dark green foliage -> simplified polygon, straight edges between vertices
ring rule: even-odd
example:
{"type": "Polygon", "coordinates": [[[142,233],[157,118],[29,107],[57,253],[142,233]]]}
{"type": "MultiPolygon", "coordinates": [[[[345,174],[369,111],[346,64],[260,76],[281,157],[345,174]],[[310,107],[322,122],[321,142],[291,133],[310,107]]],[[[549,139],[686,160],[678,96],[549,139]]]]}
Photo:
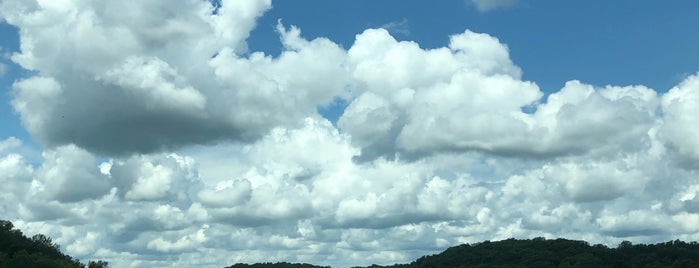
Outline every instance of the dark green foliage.
{"type": "Polygon", "coordinates": [[[91,261],[89,262],[87,267],[90,268],[107,268],[109,267],[108,262],[100,260],[101,261],[91,261]]]}
{"type": "MultiPolygon", "coordinates": [[[[600,267],[630,268],[681,267],[699,267],[699,243],[694,242],[688,243],[677,240],[668,242],[651,245],[640,244],[634,245],[630,242],[624,241],[616,248],[609,248],[603,245],[590,245],[586,242],[562,239],[549,240],[542,238],[536,238],[529,240],[521,240],[511,239],[495,242],[485,241],[480,243],[459,245],[448,249],[438,255],[424,256],[408,264],[397,264],[385,266],[372,265],[365,268],[450,268],[473,267],[546,267],[575,268],[600,267]]],[[[269,263],[262,264],[236,264],[229,268],[245,268],[252,267],[256,268],[317,267],[309,264],[269,263]]]]}
{"type": "Polygon", "coordinates": [[[587,242],[562,239],[548,240],[541,238],[537,238],[530,240],[520,240],[510,239],[497,242],[487,241],[470,245],[468,244],[452,247],[437,255],[425,256],[409,264],[400,264],[388,266],[369,266],[374,268],[383,267],[423,268],[458,267],[604,267],[699,267],[699,244],[695,242],[688,243],[677,240],[653,245],[633,244],[627,241],[622,242],[617,248],[609,248],[603,245],[590,246],[587,242]]]}
{"type": "MultiPolygon", "coordinates": [[[[42,234],[35,235],[30,238],[26,237],[22,232],[14,228],[12,223],[4,220],[0,220],[0,268],[13,268],[17,267],[28,268],[44,268],[48,267],[63,268],[84,268],[85,265],[69,256],[62,253],[58,244],[53,243],[52,239],[42,234]]],[[[103,261],[93,262],[91,261],[88,268],[108,268],[108,263],[103,261]]]]}
{"type": "Polygon", "coordinates": [[[331,268],[328,266],[319,266],[303,263],[304,264],[292,263],[283,262],[280,262],[276,263],[268,263],[246,264],[235,264],[231,266],[227,267],[228,268],[331,268]]]}

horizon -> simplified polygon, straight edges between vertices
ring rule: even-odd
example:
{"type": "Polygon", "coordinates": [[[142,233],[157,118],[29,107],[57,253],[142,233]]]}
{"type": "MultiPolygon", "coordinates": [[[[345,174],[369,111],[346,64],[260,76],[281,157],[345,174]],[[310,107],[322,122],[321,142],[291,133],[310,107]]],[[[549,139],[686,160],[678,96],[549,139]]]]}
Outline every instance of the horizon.
{"type": "Polygon", "coordinates": [[[53,238],[65,253],[80,259],[102,259],[117,267],[223,267],[237,263],[288,262],[336,266],[405,263],[463,243],[544,237],[587,241],[591,244],[649,243],[699,240],[699,39],[694,25],[699,25],[699,1],[605,1],[458,0],[433,3],[391,0],[375,2],[188,0],[173,4],[159,1],[0,1],[0,190],[0,215],[26,234],[42,233],[53,238]]]}

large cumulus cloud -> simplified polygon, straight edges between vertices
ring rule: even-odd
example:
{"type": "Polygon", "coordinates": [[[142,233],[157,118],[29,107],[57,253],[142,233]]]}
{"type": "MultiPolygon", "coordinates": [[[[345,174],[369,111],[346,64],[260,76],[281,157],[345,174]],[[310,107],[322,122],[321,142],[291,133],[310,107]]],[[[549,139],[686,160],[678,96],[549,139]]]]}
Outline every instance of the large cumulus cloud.
{"type": "Polygon", "coordinates": [[[493,37],[468,31],[451,37],[449,47],[426,50],[411,42],[397,42],[384,30],[368,30],[359,35],[347,54],[353,66],[353,76],[364,91],[350,103],[337,124],[342,130],[352,135],[354,142],[362,147],[362,159],[401,155],[405,158],[417,158],[440,151],[478,151],[507,156],[546,157],[585,153],[612,143],[623,147],[627,142],[642,139],[654,122],[659,101],[654,90],[641,86],[595,88],[578,81],[570,81],[561,90],[543,98],[543,94],[535,83],[521,80],[521,71],[509,58],[508,48],[493,37]]]}
{"type": "MultiPolygon", "coordinates": [[[[634,150],[612,152],[614,157],[599,158],[599,152],[561,157],[551,160],[539,159],[524,165],[506,165],[512,159],[485,154],[439,154],[412,161],[378,159],[361,163],[353,160],[361,152],[348,135],[340,132],[326,119],[307,117],[301,127],[278,127],[255,143],[247,145],[202,148],[184,153],[153,154],[98,161],[74,146],[66,146],[44,153],[45,162],[35,170],[21,161],[16,153],[5,153],[1,167],[21,175],[7,179],[28,194],[12,196],[19,204],[19,228],[53,235],[69,252],[82,258],[95,257],[109,260],[118,267],[133,265],[140,267],[180,265],[218,266],[234,262],[279,261],[301,261],[344,266],[405,261],[458,243],[514,237],[558,236],[614,245],[620,241],[650,242],[674,238],[697,239],[697,230],[691,224],[697,217],[696,201],[699,189],[695,171],[679,168],[670,155],[675,151],[658,148],[659,138],[652,134],[634,150]],[[58,178],[54,188],[43,187],[52,179],[50,172],[63,163],[64,169],[93,174],[95,181],[107,181],[110,191],[67,201],[58,193],[75,189],[58,178]],[[214,157],[228,164],[210,169],[198,165],[214,157]],[[62,162],[68,156],[74,156],[75,162],[62,162]]],[[[11,139],[4,142],[11,152],[20,145],[11,139]]]]}
{"type": "Polygon", "coordinates": [[[699,131],[699,127],[696,123],[695,116],[699,111],[699,74],[695,74],[687,78],[681,83],[672,89],[662,97],[662,106],[664,123],[662,129],[662,135],[671,149],[678,153],[678,161],[687,167],[699,168],[699,131]]]}
{"type": "Polygon", "coordinates": [[[127,3],[112,1],[93,3],[78,1],[50,2],[44,1],[4,1],[0,8],[3,19],[20,28],[21,51],[12,55],[12,60],[37,74],[14,84],[14,105],[29,133],[50,147],[73,143],[92,151],[113,155],[148,152],[226,139],[250,141],[257,138],[276,125],[297,124],[320,105],[332,101],[334,97],[343,95],[342,76],[343,49],[326,39],[308,41],[301,39],[298,29],[279,28],[286,51],[276,59],[257,52],[247,56],[245,40],[255,24],[255,19],[272,6],[270,1],[223,1],[217,9],[209,1],[185,1],[180,5],[150,1],[127,3]],[[331,76],[336,79],[318,79],[331,76]]]}

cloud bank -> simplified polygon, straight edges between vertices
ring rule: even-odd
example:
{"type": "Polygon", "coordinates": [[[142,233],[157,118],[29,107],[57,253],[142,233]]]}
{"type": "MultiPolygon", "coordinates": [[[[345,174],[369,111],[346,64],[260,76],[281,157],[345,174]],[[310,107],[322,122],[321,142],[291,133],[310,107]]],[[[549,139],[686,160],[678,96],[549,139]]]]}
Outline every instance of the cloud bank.
{"type": "Polygon", "coordinates": [[[40,232],[55,238],[71,256],[109,260],[116,267],[219,267],[237,262],[292,261],[344,266],[402,262],[463,242],[542,236],[581,239],[614,245],[622,240],[653,242],[670,239],[699,240],[699,140],[699,129],[694,122],[699,111],[699,74],[693,75],[665,93],[640,85],[598,86],[570,80],[557,91],[545,95],[534,81],[523,81],[521,69],[510,59],[508,47],[492,36],[467,30],[454,34],[443,48],[424,49],[416,42],[398,41],[385,29],[369,29],[357,34],[354,43],[346,49],[326,38],[304,39],[299,28],[279,24],[277,28],[284,50],[277,58],[249,50],[245,42],[258,17],[271,7],[270,1],[222,1],[217,8],[207,1],[186,1],[177,7],[158,2],[6,1],[0,5],[1,17],[20,29],[21,49],[11,60],[34,74],[14,83],[12,104],[26,129],[45,147],[40,163],[31,163],[21,140],[11,137],[0,141],[1,213],[27,233],[40,232]],[[349,104],[335,125],[319,115],[315,109],[341,98],[349,104]]]}

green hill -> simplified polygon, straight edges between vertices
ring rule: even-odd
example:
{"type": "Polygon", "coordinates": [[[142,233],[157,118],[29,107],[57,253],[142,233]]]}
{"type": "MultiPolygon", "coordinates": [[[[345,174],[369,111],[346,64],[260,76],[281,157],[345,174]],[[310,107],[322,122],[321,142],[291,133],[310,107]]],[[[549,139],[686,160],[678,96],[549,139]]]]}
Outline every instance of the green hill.
{"type": "Polygon", "coordinates": [[[279,262],[277,263],[265,263],[249,264],[245,264],[239,263],[225,268],[331,268],[328,266],[319,266],[303,263],[304,264],[295,263],[279,262]]]}
{"type": "Polygon", "coordinates": [[[52,239],[42,234],[35,235],[30,238],[25,236],[20,230],[15,229],[12,223],[4,220],[0,220],[0,268],[44,268],[48,267],[57,268],[104,268],[108,267],[108,263],[103,261],[91,261],[86,265],[71,257],[61,252],[59,245],[52,242],[52,239]]]}
{"type": "MultiPolygon", "coordinates": [[[[487,241],[473,244],[465,244],[449,248],[441,253],[429,256],[424,256],[408,264],[397,264],[385,266],[373,265],[365,268],[443,268],[478,267],[616,267],[681,267],[694,268],[699,267],[699,243],[695,242],[687,243],[678,240],[649,245],[641,244],[634,245],[627,241],[622,242],[617,248],[612,248],[599,244],[591,246],[588,242],[563,239],[549,240],[542,238],[522,240],[512,239],[494,242],[487,241]]],[[[308,268],[322,267],[306,264],[272,263],[262,264],[236,264],[228,268],[285,268],[289,267],[308,268]]]]}
{"type": "Polygon", "coordinates": [[[400,264],[388,266],[379,266],[375,265],[369,267],[423,267],[428,268],[451,267],[699,267],[699,244],[695,242],[687,243],[678,240],[651,245],[638,244],[634,245],[627,241],[622,242],[617,248],[609,248],[600,244],[591,246],[587,242],[562,239],[548,240],[541,238],[536,238],[531,240],[521,240],[511,239],[495,242],[486,241],[481,243],[463,245],[452,247],[439,254],[422,257],[409,264],[400,264]]]}

